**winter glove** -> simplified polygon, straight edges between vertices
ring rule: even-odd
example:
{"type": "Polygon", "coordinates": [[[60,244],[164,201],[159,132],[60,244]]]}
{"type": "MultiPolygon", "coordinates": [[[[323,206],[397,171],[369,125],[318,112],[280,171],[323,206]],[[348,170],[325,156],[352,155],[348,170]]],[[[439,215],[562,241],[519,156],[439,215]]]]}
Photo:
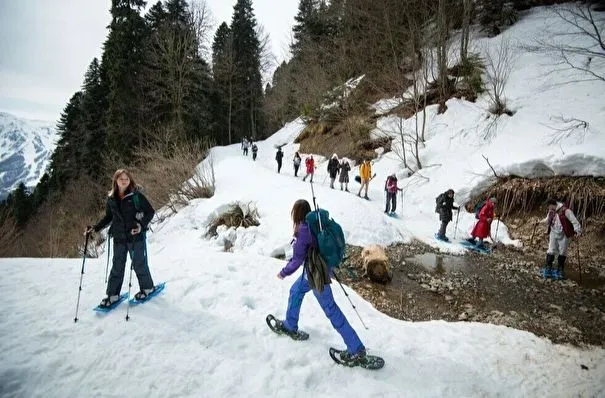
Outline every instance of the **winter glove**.
{"type": "Polygon", "coordinates": [[[88,225],[85,229],[84,236],[88,235],[92,235],[90,234],[94,233],[94,228],[92,226],[88,225]]]}
{"type": "Polygon", "coordinates": [[[140,233],[141,231],[141,225],[138,223],[136,223],[136,226],[131,229],[131,233],[132,235],[136,235],[140,233]]]}

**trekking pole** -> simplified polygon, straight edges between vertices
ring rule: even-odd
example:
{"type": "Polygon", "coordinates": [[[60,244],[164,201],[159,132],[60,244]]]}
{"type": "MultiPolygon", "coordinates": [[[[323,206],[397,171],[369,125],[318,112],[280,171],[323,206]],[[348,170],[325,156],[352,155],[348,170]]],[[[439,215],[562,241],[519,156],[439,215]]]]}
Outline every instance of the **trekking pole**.
{"type": "Polygon", "coordinates": [[[357,315],[365,329],[368,330],[370,329],[365,325],[365,324],[358,311],[354,304],[352,302],[348,294],[344,288],[342,284],[337,276],[335,272],[332,273],[332,274],[339,284],[345,295],[346,296],[357,315]]]}
{"type": "Polygon", "coordinates": [[[453,239],[455,239],[456,238],[458,222],[459,220],[459,208],[457,211],[457,215],[455,225],[455,229],[453,239]]]}
{"type": "Polygon", "coordinates": [[[89,239],[90,233],[87,232],[86,235],[85,242],[82,265],[80,279],[78,292],[76,310],[75,315],[74,322],[78,322],[78,314],[80,298],[81,293],[82,289],[82,284],[84,272],[84,268],[87,250],[87,247],[89,239]]]}
{"type": "Polygon", "coordinates": [[[579,279],[581,285],[582,283],[582,272],[580,258],[580,252],[579,237],[576,241],[577,243],[576,248],[577,246],[577,257],[578,265],[579,279]]]}
{"type": "Polygon", "coordinates": [[[316,198],[315,195],[313,186],[313,182],[311,180],[310,183],[312,194],[312,198],[315,211],[316,210],[317,210],[316,198]]]}
{"type": "Polygon", "coordinates": [[[108,270],[110,258],[111,244],[111,240],[109,235],[108,234],[107,241],[107,258],[106,267],[105,280],[105,284],[107,284],[108,280],[108,270]]]}
{"type": "Polygon", "coordinates": [[[400,190],[401,196],[401,215],[403,218],[403,213],[404,199],[404,195],[403,190],[400,190]]]}
{"type": "Polygon", "coordinates": [[[498,230],[500,222],[500,218],[498,218],[497,223],[496,232],[495,230],[494,245],[497,241],[498,230]]]}
{"type": "Polygon", "coordinates": [[[130,295],[132,284],[132,269],[133,271],[132,256],[131,259],[131,263],[129,276],[128,291],[128,303],[126,315],[125,318],[127,322],[130,318],[129,316],[130,300],[130,295]]]}
{"type": "Polygon", "coordinates": [[[534,224],[534,225],[530,239],[529,246],[532,247],[533,245],[533,240],[537,226],[539,223],[539,221],[536,221],[534,224]]]}

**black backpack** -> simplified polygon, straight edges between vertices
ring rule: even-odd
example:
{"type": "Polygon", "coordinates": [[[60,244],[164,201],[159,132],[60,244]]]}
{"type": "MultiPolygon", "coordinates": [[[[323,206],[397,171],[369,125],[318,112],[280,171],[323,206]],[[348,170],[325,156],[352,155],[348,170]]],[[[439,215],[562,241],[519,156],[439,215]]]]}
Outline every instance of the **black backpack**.
{"type": "Polygon", "coordinates": [[[444,199],[444,195],[443,193],[439,195],[436,198],[436,204],[435,211],[436,213],[440,213],[444,199]]]}

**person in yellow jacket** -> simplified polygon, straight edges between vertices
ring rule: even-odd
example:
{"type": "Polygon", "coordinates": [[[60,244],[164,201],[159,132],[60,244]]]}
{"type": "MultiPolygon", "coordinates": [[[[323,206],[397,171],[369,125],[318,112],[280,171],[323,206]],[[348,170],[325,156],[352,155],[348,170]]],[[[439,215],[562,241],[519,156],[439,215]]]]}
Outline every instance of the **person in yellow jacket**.
{"type": "Polygon", "coordinates": [[[360,166],[360,172],[361,186],[357,196],[361,197],[361,192],[365,187],[365,193],[364,198],[369,200],[368,193],[368,188],[372,173],[370,160],[366,159],[360,166]]]}

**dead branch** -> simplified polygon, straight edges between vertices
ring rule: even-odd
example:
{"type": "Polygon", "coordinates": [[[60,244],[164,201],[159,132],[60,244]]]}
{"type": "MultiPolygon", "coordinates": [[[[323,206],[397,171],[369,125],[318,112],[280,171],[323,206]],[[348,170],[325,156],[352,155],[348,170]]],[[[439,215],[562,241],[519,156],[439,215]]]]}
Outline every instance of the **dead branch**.
{"type": "Polygon", "coordinates": [[[556,60],[555,71],[570,70],[577,70],[587,75],[587,79],[579,79],[579,81],[600,81],[605,82],[605,75],[591,70],[591,64],[594,60],[605,61],[605,18],[602,13],[593,13],[591,4],[579,4],[565,5],[555,8],[554,13],[565,23],[567,28],[565,31],[549,32],[547,39],[535,40],[533,46],[527,46],[528,50],[549,55],[556,60]],[[586,40],[587,37],[590,44],[582,45],[573,44],[586,40]],[[565,39],[568,44],[562,43],[561,38],[565,39]]]}
{"type": "Polygon", "coordinates": [[[583,120],[575,118],[567,118],[562,115],[560,116],[550,117],[550,120],[558,124],[556,125],[549,125],[544,123],[540,123],[554,131],[551,135],[550,145],[558,143],[565,139],[570,137],[576,133],[580,129],[584,130],[579,135],[578,139],[583,140],[588,130],[589,123],[583,120]]]}
{"type": "Polygon", "coordinates": [[[499,179],[500,178],[501,178],[497,173],[489,161],[489,160],[486,156],[482,154],[482,156],[485,160],[492,171],[495,177],[499,179]]]}

